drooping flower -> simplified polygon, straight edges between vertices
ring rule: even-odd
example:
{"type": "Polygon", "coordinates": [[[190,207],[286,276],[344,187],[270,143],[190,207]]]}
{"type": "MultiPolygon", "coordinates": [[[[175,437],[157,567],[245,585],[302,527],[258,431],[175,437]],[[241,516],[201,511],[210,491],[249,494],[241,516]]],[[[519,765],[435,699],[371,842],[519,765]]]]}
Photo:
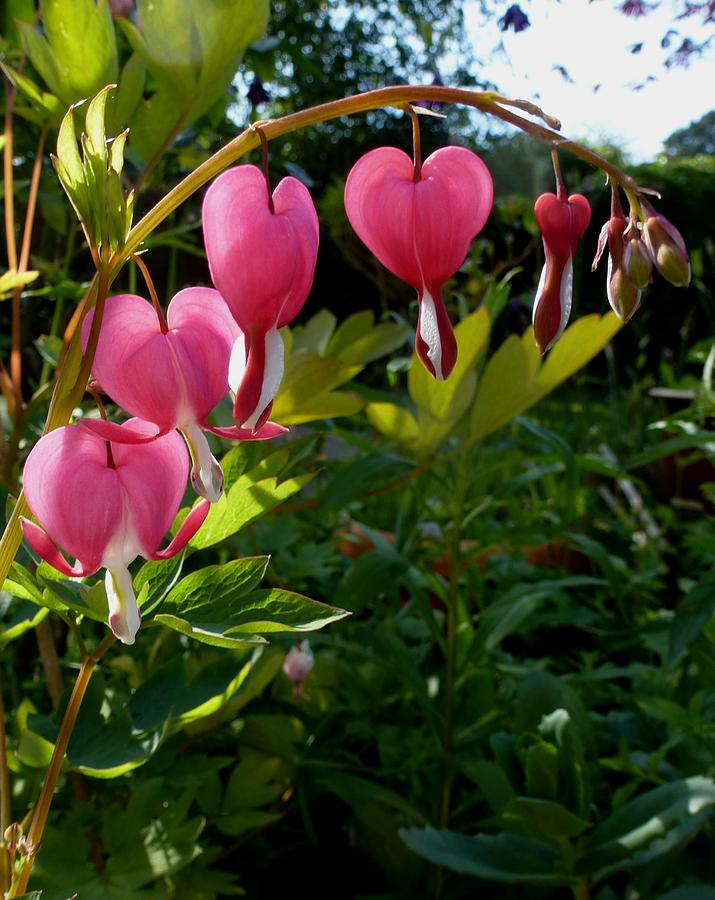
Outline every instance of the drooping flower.
{"type": "MultiPolygon", "coordinates": [[[[40,525],[21,519],[24,538],[43,559],[68,577],[88,577],[102,567],[107,568],[105,582],[109,611],[108,626],[124,644],[133,644],[141,619],[128,567],[138,555],[150,560],[168,559],[181,551],[203,522],[211,505],[205,500],[192,510],[169,545],[163,551],[158,548],[177,513],[185,488],[188,471],[187,453],[180,435],[173,431],[141,445],[109,442],[75,424],[54,430],[41,438],[28,456],[23,473],[23,487],[30,510],[40,525]],[[77,559],[74,565],[69,564],[58,548],[77,559]]],[[[154,432],[154,425],[133,418],[119,427],[145,438],[154,432]]]]}
{"type": "Polygon", "coordinates": [[[596,253],[591,270],[595,269],[607,244],[608,247],[608,265],[606,286],[609,303],[616,314],[624,321],[628,321],[638,308],[641,303],[643,274],[640,257],[634,247],[642,243],[634,220],[628,221],[624,215],[616,192],[613,192],[611,216],[604,225],[600,234],[596,253]],[[638,284],[631,273],[633,267],[638,284]]]}
{"type": "Polygon", "coordinates": [[[387,269],[413,287],[418,292],[419,314],[415,350],[429,372],[439,380],[447,378],[456,362],[457,345],[442,299],[442,286],[462,265],[472,240],[484,225],[492,207],[493,189],[491,176],[483,160],[465,148],[450,146],[438,150],[427,158],[417,172],[412,159],[399,148],[383,147],[370,151],[358,160],[349,173],[345,189],[345,209],[352,226],[361,239],[387,269]]]}
{"type": "Polygon", "coordinates": [[[229,384],[235,392],[234,419],[238,426],[255,431],[266,422],[283,375],[284,349],[278,330],[292,320],[302,307],[311,287],[317,255],[319,232],[317,215],[307,188],[294,177],[285,177],[269,196],[263,172],[255,166],[244,165],[227,170],[212,183],[205,196],[202,213],[205,244],[212,280],[228,306],[241,332],[234,344],[229,367],[229,384]]]}
{"type": "MultiPolygon", "coordinates": [[[[245,429],[215,427],[207,424],[207,417],[213,408],[228,392],[228,371],[231,349],[240,333],[230,312],[216,290],[193,286],[177,293],[168,306],[166,333],[152,305],[139,296],[126,294],[107,298],[93,366],[94,375],[107,395],[131,414],[156,425],[160,435],[177,428],[184,436],[192,457],[192,484],[197,493],[212,501],[218,500],[223,486],[223,472],[212,455],[203,429],[231,439],[271,438],[284,431],[282,427],[269,423],[255,433],[245,429]]],[[[147,440],[114,424],[100,420],[84,419],[82,425],[105,439],[136,442],[147,440]]],[[[87,346],[93,318],[93,310],[83,322],[83,347],[87,346]]]]}
{"type": "Polygon", "coordinates": [[[573,259],[579,239],[587,228],[590,218],[590,207],[587,199],[578,193],[562,199],[552,193],[544,193],[537,199],[534,209],[537,222],[542,232],[545,260],[535,298],[533,310],[533,323],[536,342],[542,355],[550,349],[564,330],[571,311],[573,283],[573,259]]]}
{"type": "Polygon", "coordinates": [[[305,681],[314,666],[314,655],[312,651],[308,640],[303,640],[298,646],[293,646],[287,654],[283,662],[282,669],[287,678],[294,684],[294,695],[298,697],[302,696],[302,689],[305,681]]]}
{"type": "Polygon", "coordinates": [[[641,199],[641,204],[646,218],[642,228],[643,239],[658,271],[674,286],[686,286],[690,283],[691,269],[687,248],[684,239],[676,227],[662,215],[658,213],[648,202],[641,199]]]}

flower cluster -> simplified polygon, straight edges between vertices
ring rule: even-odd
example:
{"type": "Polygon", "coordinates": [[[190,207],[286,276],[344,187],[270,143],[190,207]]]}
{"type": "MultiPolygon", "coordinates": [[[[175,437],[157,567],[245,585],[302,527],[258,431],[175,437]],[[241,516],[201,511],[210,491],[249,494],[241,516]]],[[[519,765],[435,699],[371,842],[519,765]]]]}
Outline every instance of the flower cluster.
{"type": "MultiPolygon", "coordinates": [[[[615,313],[624,321],[628,321],[640,305],[643,292],[651,281],[652,266],[674,286],[688,286],[690,279],[690,264],[686,245],[678,230],[647,201],[641,196],[626,219],[620,204],[617,189],[613,187],[611,216],[602,228],[592,269],[596,267],[604,251],[608,247],[607,298],[615,313]]],[[[533,307],[534,337],[542,355],[552,347],[565,328],[571,311],[573,287],[573,259],[579,241],[589,224],[591,213],[588,201],[580,194],[568,195],[557,171],[558,194],[544,193],[537,199],[534,209],[537,222],[542,232],[545,260],[533,307]]]]}
{"type": "MultiPolygon", "coordinates": [[[[149,278],[152,303],[132,294],[113,295],[86,317],[82,327],[83,350],[96,346],[92,369],[96,386],[133,417],[122,424],[87,418],[43,436],[28,456],[24,474],[25,495],[38,525],[23,519],[24,537],[41,557],[68,577],[86,577],[105,567],[110,627],[119,640],[132,644],[141,620],[128,568],[137,556],[162,560],[180,551],[195,533],[223,489],[223,474],[209,447],[205,432],[236,440],[268,439],[286,430],[268,419],[285,369],[281,331],[300,311],[311,289],[319,244],[318,216],[306,186],[288,176],[272,191],[266,171],[244,164],[220,174],[206,192],[202,213],[206,253],[214,288],[189,287],[176,294],[164,315],[149,278]],[[192,510],[165,551],[157,549],[178,512],[190,467],[191,485],[204,499],[192,510]],[[208,423],[209,413],[232,390],[234,426],[218,427],[208,423]],[[57,547],[77,559],[72,566],[57,547]]],[[[457,345],[442,297],[444,283],[455,274],[490,213],[493,199],[492,177],[483,161],[468,149],[452,146],[439,149],[422,162],[416,137],[414,159],[395,147],[382,147],[365,154],[351,169],[345,185],[345,211],[356,233],[386,268],[413,287],[420,302],[415,349],[425,368],[438,380],[446,379],[456,364],[457,345]]],[[[687,251],[679,232],[643,199],[626,220],[615,192],[612,213],[601,234],[596,261],[609,246],[608,299],[618,315],[627,320],[637,308],[653,264],[672,284],[688,284],[690,273],[687,251]]],[[[591,217],[587,199],[577,193],[568,197],[555,160],[559,193],[539,196],[534,209],[543,237],[545,261],[533,308],[534,334],[542,354],[552,347],[565,327],[571,308],[574,253],[591,217]]]]}
{"type": "MultiPolygon", "coordinates": [[[[147,559],[165,559],[179,552],[196,532],[222,491],[223,476],[219,463],[213,458],[204,431],[237,440],[270,439],[287,430],[267,419],[282,376],[284,350],[277,330],[291,320],[301,308],[312,283],[318,240],[317,215],[306,188],[294,178],[286,178],[267,196],[263,173],[249,165],[227,171],[211,185],[204,203],[204,229],[207,254],[215,288],[187,287],[172,299],[165,318],[160,308],[133,294],[109,296],[104,306],[92,369],[98,388],[134,417],[121,425],[101,419],[84,419],[43,436],[28,456],[23,474],[27,504],[40,525],[22,519],[25,539],[44,560],[69,577],[86,577],[105,567],[110,629],[123,643],[132,644],[141,621],[128,567],[139,554],[147,559]],[[157,549],[176,515],[186,486],[191,455],[191,484],[204,499],[191,512],[166,550],[157,549]],[[222,428],[208,424],[209,413],[230,389],[235,391],[234,426],[222,428]],[[59,546],[77,560],[73,566],[62,556],[59,546]]],[[[83,321],[82,347],[87,352],[96,326],[94,309],[83,321]]]]}

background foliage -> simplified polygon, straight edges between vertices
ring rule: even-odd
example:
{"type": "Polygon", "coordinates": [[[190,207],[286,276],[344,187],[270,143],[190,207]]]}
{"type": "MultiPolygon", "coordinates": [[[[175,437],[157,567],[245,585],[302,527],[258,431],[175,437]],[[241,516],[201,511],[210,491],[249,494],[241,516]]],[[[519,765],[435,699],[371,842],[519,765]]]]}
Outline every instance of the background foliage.
{"type": "MultiPolygon", "coordinates": [[[[297,133],[271,147],[273,178],[295,173],[313,188],[321,219],[321,251],[315,286],[303,318],[287,333],[287,371],[274,414],[292,433],[272,446],[220,447],[228,491],[181,559],[138,567],[135,581],[147,622],[133,651],[113,651],[94,678],[70,745],[64,778],[32,882],[43,898],[170,898],[275,897],[302,884],[317,898],[497,897],[652,897],[664,900],[711,900],[712,886],[713,733],[715,656],[712,403],[713,161],[677,134],[668,143],[670,158],[635,170],[636,179],[663,193],[663,212],[680,226],[692,254],[693,286],[677,296],[661,282],[628,329],[605,312],[604,273],[587,274],[598,231],[609,213],[600,174],[566,163],[568,187],[588,195],[595,212],[579,258],[575,319],[556,348],[540,362],[527,326],[542,254],[531,207],[536,194],[552,188],[547,153],[524,138],[495,134],[463,111],[442,109],[446,119],[423,119],[426,149],[454,140],[480,150],[495,175],[495,212],[447,293],[461,348],[458,367],[447,384],[434,383],[412,364],[408,338],[417,312],[411,292],[381,269],[349,230],[342,206],[342,183],[353,160],[378,143],[410,144],[405,118],[392,110],[297,133]],[[311,640],[316,664],[301,693],[280,670],[297,632],[326,624],[311,640]]],[[[129,126],[126,172],[141,212],[252,118],[276,115],[378,85],[441,79],[482,86],[487,75],[471,57],[459,3],[274,3],[255,1],[234,4],[139,0],[138,16],[114,21],[106,0],[40,2],[8,1],[2,58],[14,86],[14,197],[24,210],[39,133],[45,128],[50,149],[66,106],[117,80],[108,108],[111,135],[129,126]],[[259,80],[271,94],[252,110],[242,93],[259,80]]],[[[106,613],[101,585],[67,582],[23,551],[0,593],[3,688],[15,814],[20,819],[36,796],[82,651],[68,617],[82,616],[85,641],[98,640],[106,613]]],[[[6,399],[0,402],[3,493],[13,498],[23,458],[41,429],[60,336],[91,271],[79,227],[45,159],[30,261],[35,276],[23,289],[25,383],[33,397],[22,439],[13,436],[6,399]]],[[[147,243],[147,259],[164,301],[187,283],[208,283],[197,202],[186,203],[147,243]]],[[[0,355],[9,351],[9,302],[0,304],[0,355]]],[[[115,288],[142,292],[128,266],[115,288]]],[[[483,5],[498,38],[496,5],[483,5]]]]}

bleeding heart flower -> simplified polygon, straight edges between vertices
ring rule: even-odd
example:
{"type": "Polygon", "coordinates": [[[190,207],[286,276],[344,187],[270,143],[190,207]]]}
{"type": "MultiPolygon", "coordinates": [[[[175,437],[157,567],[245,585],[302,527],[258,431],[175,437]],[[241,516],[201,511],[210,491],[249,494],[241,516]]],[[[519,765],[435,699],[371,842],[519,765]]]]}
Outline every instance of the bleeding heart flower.
{"type": "Polygon", "coordinates": [[[537,199],[534,209],[537,222],[542,232],[545,260],[533,307],[533,323],[536,342],[542,355],[552,347],[565,328],[571,311],[573,282],[573,259],[579,239],[587,228],[591,213],[589,204],[584,196],[577,194],[561,199],[552,193],[544,193],[537,199]]]}
{"type": "Polygon", "coordinates": [[[641,289],[634,282],[630,273],[630,263],[632,256],[632,245],[641,243],[635,222],[629,222],[624,215],[616,193],[613,193],[611,216],[602,228],[599,238],[596,255],[591,267],[594,271],[606,246],[608,246],[608,265],[606,286],[609,303],[616,314],[624,321],[628,321],[638,308],[641,301],[641,289]]]}
{"type": "MultiPolygon", "coordinates": [[[[139,445],[108,442],[77,425],[56,429],[40,439],[27,458],[22,481],[28,505],[41,526],[21,518],[24,538],[43,559],[68,577],[87,577],[102,567],[107,568],[105,582],[109,608],[109,627],[124,644],[132,644],[141,621],[128,567],[138,554],[149,560],[167,559],[180,552],[202,524],[211,505],[205,500],[191,511],[167,549],[157,549],[177,513],[185,488],[188,469],[187,452],[179,435],[174,431],[139,445]],[[73,566],[64,559],[58,547],[77,559],[73,566]]],[[[134,418],[119,427],[145,438],[154,432],[153,425],[134,418]]]]}
{"type": "Polygon", "coordinates": [[[229,384],[235,392],[234,419],[237,425],[255,431],[266,422],[283,375],[284,349],[278,330],[292,320],[302,307],[312,284],[318,248],[319,232],[317,215],[307,188],[295,178],[285,177],[269,198],[266,180],[260,169],[250,164],[227,170],[212,183],[205,196],[202,212],[205,244],[212,279],[242,332],[235,341],[229,367],[229,384]]]}
{"type": "MultiPolygon", "coordinates": [[[[117,295],[107,298],[93,369],[103,391],[131,414],[154,424],[162,435],[176,428],[183,433],[193,461],[191,480],[196,492],[212,501],[218,500],[223,487],[223,472],[212,454],[202,428],[227,438],[240,440],[273,438],[286,430],[270,422],[254,433],[245,429],[215,427],[207,424],[207,415],[228,392],[228,372],[231,349],[240,332],[219,293],[211,288],[193,287],[178,292],[169,305],[167,315],[168,331],[164,332],[156,312],[150,303],[135,295],[117,295]]],[[[147,440],[107,421],[84,419],[81,425],[108,440],[139,443],[147,440]]],[[[88,342],[94,311],[83,322],[83,347],[88,342]]]]}
{"type": "Polygon", "coordinates": [[[411,285],[418,292],[419,314],[416,341],[416,352],[429,372],[439,380],[447,378],[456,362],[457,345],[442,299],[442,286],[462,265],[471,242],[484,225],[492,207],[493,191],[491,175],[481,159],[465,148],[451,146],[439,149],[425,160],[417,172],[412,159],[399,148],[383,147],[370,151],[358,160],[349,173],[345,189],[345,209],[352,226],[363,242],[391,272],[411,285]]]}
{"type": "Polygon", "coordinates": [[[314,666],[314,656],[308,640],[303,640],[300,644],[291,648],[284,659],[282,669],[284,673],[294,685],[294,696],[299,697],[304,696],[302,689],[304,683],[314,666]]]}

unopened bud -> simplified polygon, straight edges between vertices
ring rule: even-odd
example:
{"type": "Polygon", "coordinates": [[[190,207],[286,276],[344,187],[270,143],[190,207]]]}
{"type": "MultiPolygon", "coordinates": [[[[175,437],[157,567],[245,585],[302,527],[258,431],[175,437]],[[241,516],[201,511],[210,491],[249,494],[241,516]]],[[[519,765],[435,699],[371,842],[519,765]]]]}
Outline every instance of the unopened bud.
{"type": "Polygon", "coordinates": [[[295,691],[298,696],[300,692],[303,684],[312,669],[314,665],[314,656],[308,640],[303,640],[299,646],[293,646],[286,656],[284,660],[282,668],[285,675],[293,682],[295,691]]]}
{"type": "Polygon", "coordinates": [[[638,236],[627,240],[625,245],[623,262],[630,281],[640,290],[645,290],[651,280],[652,261],[649,253],[642,239],[638,236]]]}
{"type": "Polygon", "coordinates": [[[681,234],[665,217],[657,213],[650,205],[643,204],[646,214],[646,220],[643,226],[643,239],[658,270],[673,286],[687,286],[690,281],[691,269],[687,249],[681,234]]]}
{"type": "Polygon", "coordinates": [[[4,836],[4,842],[11,853],[15,851],[23,836],[23,831],[22,826],[18,823],[13,823],[5,829],[4,836]]]}
{"type": "MultiPolygon", "coordinates": [[[[627,276],[621,267],[610,272],[607,287],[607,293],[610,305],[621,320],[628,321],[639,307],[641,300],[641,292],[627,276]]],[[[609,258],[609,270],[611,267],[609,258]]]]}

